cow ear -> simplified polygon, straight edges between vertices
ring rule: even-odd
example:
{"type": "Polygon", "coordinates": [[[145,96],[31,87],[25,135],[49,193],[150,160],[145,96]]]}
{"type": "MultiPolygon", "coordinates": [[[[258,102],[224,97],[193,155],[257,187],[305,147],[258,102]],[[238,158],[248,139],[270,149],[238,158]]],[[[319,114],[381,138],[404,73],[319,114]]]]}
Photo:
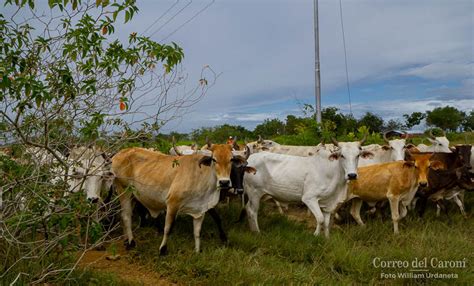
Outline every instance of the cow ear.
{"type": "Polygon", "coordinates": [[[107,171],[108,172],[104,172],[102,175],[102,178],[106,180],[113,180],[115,176],[113,172],[109,171],[107,171]]]}
{"type": "Polygon", "coordinates": [[[206,166],[211,166],[213,159],[211,156],[206,156],[202,157],[199,161],[199,167],[200,169],[202,164],[206,166]]]}
{"type": "Polygon", "coordinates": [[[249,173],[253,173],[255,175],[257,171],[254,167],[246,166],[245,168],[245,172],[249,173]]]}
{"type": "Polygon", "coordinates": [[[391,147],[387,145],[383,145],[382,148],[383,150],[387,151],[391,149],[391,147]]]}
{"type": "Polygon", "coordinates": [[[360,151],[360,156],[365,159],[370,159],[374,157],[374,153],[373,153],[369,151],[362,151],[361,153],[360,151]]]}
{"type": "Polygon", "coordinates": [[[437,161],[434,161],[430,162],[430,168],[434,170],[443,170],[445,169],[445,165],[441,162],[436,160],[437,161]]]}
{"type": "Polygon", "coordinates": [[[239,155],[235,156],[230,160],[233,162],[235,162],[241,164],[245,164],[247,162],[245,158],[239,155]]]}
{"type": "Polygon", "coordinates": [[[427,139],[433,144],[438,141],[436,141],[436,140],[428,137],[427,139]]]}
{"type": "Polygon", "coordinates": [[[408,168],[412,167],[415,167],[415,162],[413,161],[405,161],[403,165],[405,167],[410,167],[408,168]]]}
{"type": "Polygon", "coordinates": [[[335,153],[330,154],[328,158],[330,161],[337,160],[339,159],[340,155],[338,152],[333,152],[335,153]]]}

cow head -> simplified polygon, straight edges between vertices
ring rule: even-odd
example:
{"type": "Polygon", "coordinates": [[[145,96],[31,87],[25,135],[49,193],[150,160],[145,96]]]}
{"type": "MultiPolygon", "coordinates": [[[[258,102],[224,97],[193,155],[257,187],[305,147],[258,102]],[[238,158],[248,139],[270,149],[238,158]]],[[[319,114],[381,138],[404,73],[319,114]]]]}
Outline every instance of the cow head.
{"type": "Polygon", "coordinates": [[[251,154],[256,153],[263,151],[267,151],[272,147],[279,145],[279,144],[271,140],[265,140],[259,135],[257,141],[251,142],[247,144],[246,145],[250,148],[251,154]]]}
{"type": "Polygon", "coordinates": [[[437,152],[451,153],[452,152],[449,147],[449,141],[446,136],[445,132],[443,130],[443,136],[439,137],[435,137],[432,133],[432,130],[430,130],[429,133],[429,137],[427,138],[431,143],[433,147],[432,151],[437,152]]]}
{"type": "Polygon", "coordinates": [[[199,166],[203,165],[208,166],[214,166],[215,172],[217,179],[217,187],[223,190],[227,190],[232,187],[231,176],[232,165],[235,164],[239,165],[247,163],[246,158],[232,153],[232,146],[227,144],[212,144],[208,141],[208,149],[212,152],[211,156],[206,156],[202,157],[199,161],[199,166]]]}
{"type": "Polygon", "coordinates": [[[69,192],[75,193],[83,190],[86,194],[86,198],[89,202],[94,203],[99,202],[102,189],[109,189],[113,182],[114,176],[108,167],[111,161],[107,161],[103,155],[98,153],[93,149],[90,148],[86,149],[81,148],[80,151],[74,149],[69,160],[72,164],[68,171],[69,192]]]}
{"type": "Polygon", "coordinates": [[[444,164],[441,162],[436,160],[434,161],[430,161],[431,156],[432,158],[433,153],[412,153],[406,149],[405,156],[405,160],[404,167],[415,168],[417,173],[418,186],[423,188],[428,187],[428,173],[430,169],[436,170],[444,168],[444,164]]]}
{"type": "Polygon", "coordinates": [[[387,137],[387,133],[389,132],[385,132],[383,135],[384,141],[388,144],[383,146],[382,145],[382,149],[390,152],[390,158],[393,162],[394,161],[404,160],[404,153],[406,146],[406,140],[404,139],[395,139],[389,140],[387,137]]]}
{"type": "MultiPolygon", "coordinates": [[[[251,173],[256,174],[256,169],[253,167],[248,166],[247,160],[250,154],[250,149],[247,145],[246,147],[245,162],[239,161],[233,161],[232,163],[232,167],[230,177],[233,188],[238,195],[243,194],[244,190],[243,185],[243,178],[246,172],[247,173],[251,173]]],[[[234,155],[241,156],[240,154],[235,154],[238,152],[234,152],[234,155]]]]}
{"type": "Polygon", "coordinates": [[[346,180],[353,180],[357,179],[357,169],[359,157],[365,158],[369,158],[374,156],[373,152],[362,150],[361,146],[365,142],[367,134],[361,141],[357,142],[338,142],[335,138],[331,138],[333,143],[338,149],[330,154],[329,160],[339,160],[344,170],[346,180]]]}

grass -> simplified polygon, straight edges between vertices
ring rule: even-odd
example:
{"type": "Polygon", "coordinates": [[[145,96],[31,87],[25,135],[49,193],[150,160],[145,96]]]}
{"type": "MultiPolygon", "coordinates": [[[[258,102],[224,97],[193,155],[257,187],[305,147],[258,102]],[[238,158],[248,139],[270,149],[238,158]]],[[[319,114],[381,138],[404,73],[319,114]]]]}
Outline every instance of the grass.
{"type": "MultiPolygon", "coordinates": [[[[474,280],[474,224],[472,218],[472,211],[468,208],[471,218],[464,220],[453,206],[450,212],[453,222],[450,226],[445,217],[435,218],[432,210],[428,211],[424,219],[419,219],[412,213],[400,223],[401,235],[393,236],[391,220],[367,219],[367,227],[362,228],[353,223],[345,224],[332,229],[330,240],[313,236],[314,228],[308,228],[306,223],[293,221],[282,215],[276,214],[271,207],[263,207],[259,220],[261,229],[261,234],[251,233],[248,229],[247,222],[235,223],[239,213],[239,206],[236,201],[229,206],[220,206],[219,212],[223,218],[230,242],[224,246],[219,240],[217,230],[210,217],[206,217],[201,236],[203,252],[199,254],[193,253],[192,218],[185,216],[179,217],[169,242],[169,255],[161,258],[158,250],[161,239],[154,228],[142,228],[135,231],[138,247],[130,253],[132,262],[148,265],[174,283],[199,285],[212,284],[220,285],[229,284],[340,284],[472,284],[474,280]],[[408,272],[397,269],[378,269],[373,266],[373,259],[378,257],[383,260],[405,260],[411,263],[414,259],[433,258],[440,260],[468,260],[467,268],[459,269],[434,269],[429,266],[430,272],[447,273],[457,273],[458,280],[410,279],[389,280],[380,278],[381,272],[389,273],[408,272]]],[[[468,205],[473,203],[474,196],[467,194],[468,205]]]]}

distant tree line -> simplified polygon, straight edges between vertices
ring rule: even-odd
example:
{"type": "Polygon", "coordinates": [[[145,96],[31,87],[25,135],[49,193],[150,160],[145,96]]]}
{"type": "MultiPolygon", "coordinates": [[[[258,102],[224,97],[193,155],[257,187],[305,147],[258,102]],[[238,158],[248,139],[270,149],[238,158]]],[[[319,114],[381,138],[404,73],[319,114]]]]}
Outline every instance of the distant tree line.
{"type": "MultiPolygon", "coordinates": [[[[280,136],[302,135],[306,134],[313,137],[316,134],[320,134],[326,131],[337,136],[342,136],[352,133],[356,134],[361,127],[367,128],[368,132],[373,133],[380,133],[389,130],[408,130],[420,124],[424,119],[429,127],[436,127],[444,130],[453,132],[458,131],[470,131],[474,130],[474,109],[467,113],[450,106],[442,107],[438,107],[430,111],[422,112],[415,112],[403,115],[404,121],[391,119],[386,121],[380,116],[372,112],[366,112],[363,116],[358,119],[351,115],[342,113],[337,107],[329,107],[322,110],[323,123],[320,125],[316,124],[314,117],[314,109],[312,105],[305,104],[303,108],[303,116],[288,115],[283,121],[277,118],[269,119],[265,119],[262,123],[257,125],[253,131],[248,130],[242,126],[226,124],[214,127],[205,127],[197,129],[191,132],[189,139],[200,142],[204,142],[206,137],[221,142],[225,141],[229,135],[236,136],[241,140],[255,138],[259,135],[265,138],[272,138],[280,136]]],[[[175,133],[178,138],[184,139],[187,135],[175,133]]]]}

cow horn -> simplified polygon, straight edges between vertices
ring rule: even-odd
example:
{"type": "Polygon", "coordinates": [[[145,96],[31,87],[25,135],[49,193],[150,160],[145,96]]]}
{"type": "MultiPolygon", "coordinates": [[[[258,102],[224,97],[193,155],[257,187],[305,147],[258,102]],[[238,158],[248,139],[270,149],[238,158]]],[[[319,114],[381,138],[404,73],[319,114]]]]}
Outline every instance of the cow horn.
{"type": "Polygon", "coordinates": [[[237,138],[239,137],[235,136],[233,141],[233,145],[232,146],[234,150],[240,150],[240,149],[237,143],[237,138]]]}
{"type": "Polygon", "coordinates": [[[365,142],[367,138],[367,133],[365,133],[364,136],[360,142],[360,145],[363,145],[365,142]]]}
{"type": "Polygon", "coordinates": [[[337,140],[335,139],[337,138],[331,137],[331,139],[332,143],[336,146],[340,146],[337,144],[339,144],[337,140]]]}
{"type": "Polygon", "coordinates": [[[446,137],[446,134],[444,130],[442,128],[441,130],[443,134],[443,135],[441,136],[446,137]]]}
{"type": "Polygon", "coordinates": [[[429,137],[432,139],[436,139],[436,138],[432,133],[432,129],[430,129],[429,132],[429,137]]]}
{"type": "Polygon", "coordinates": [[[208,148],[211,148],[212,146],[211,140],[207,137],[206,138],[206,142],[208,146],[208,148]]]}
{"type": "Polygon", "coordinates": [[[391,132],[389,131],[387,131],[383,133],[383,138],[386,143],[389,143],[389,141],[387,137],[387,133],[391,132]]]}
{"type": "Polygon", "coordinates": [[[182,156],[183,154],[177,150],[176,145],[175,146],[176,141],[174,136],[172,136],[172,145],[175,152],[178,156],[182,156]]]}
{"type": "Polygon", "coordinates": [[[263,143],[263,139],[262,139],[261,135],[258,135],[258,139],[257,142],[259,143],[263,143]]]}
{"type": "Polygon", "coordinates": [[[245,159],[247,160],[249,158],[251,150],[250,149],[246,144],[245,146],[245,150],[246,154],[245,159]]]}

